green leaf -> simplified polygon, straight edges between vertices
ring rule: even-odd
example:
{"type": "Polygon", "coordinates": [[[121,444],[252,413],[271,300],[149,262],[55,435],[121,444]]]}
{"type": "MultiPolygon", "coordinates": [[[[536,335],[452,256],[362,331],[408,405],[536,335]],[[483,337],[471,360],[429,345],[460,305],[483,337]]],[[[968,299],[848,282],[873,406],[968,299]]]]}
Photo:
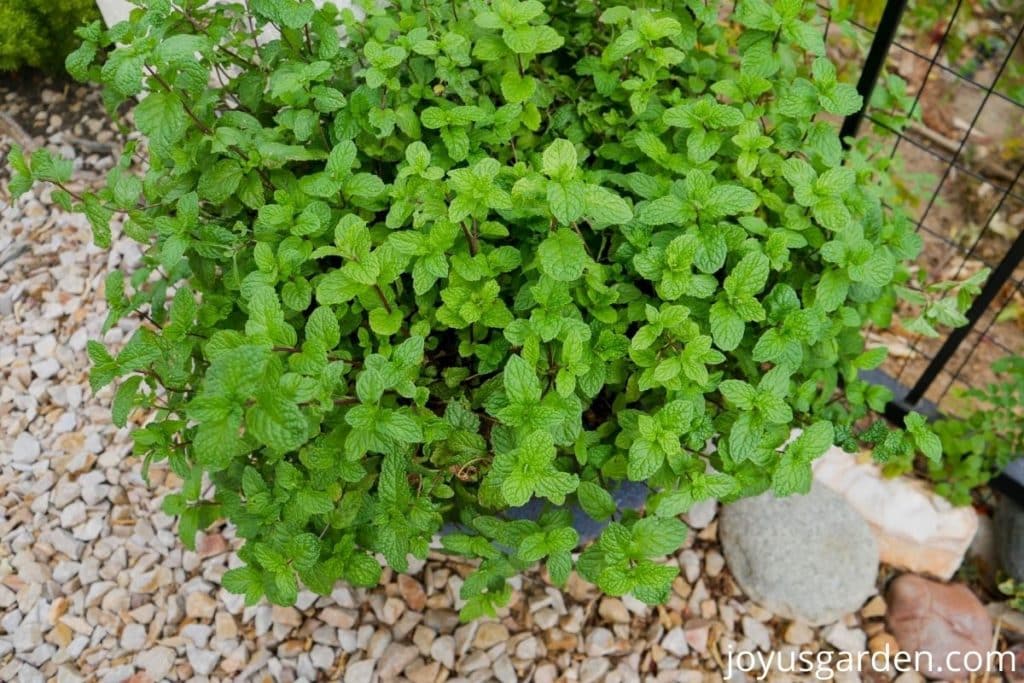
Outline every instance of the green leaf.
{"type": "Polygon", "coordinates": [[[847,116],[860,110],[863,100],[860,95],[852,85],[842,83],[838,84],[826,94],[821,95],[820,100],[822,106],[828,112],[840,116],[847,116]]]}
{"type": "Polygon", "coordinates": [[[114,398],[112,408],[112,419],[115,425],[119,427],[125,427],[131,411],[134,407],[137,392],[143,378],[141,375],[136,375],[122,382],[117,391],[114,398]]]}
{"type": "Polygon", "coordinates": [[[258,569],[249,566],[229,570],[221,577],[222,586],[231,593],[244,595],[246,604],[253,605],[258,602],[264,593],[262,576],[258,569]]]}
{"type": "Polygon", "coordinates": [[[589,259],[582,239],[573,231],[567,228],[561,228],[544,239],[538,249],[538,255],[542,272],[556,280],[563,282],[571,282],[581,277],[589,259]]]}
{"type": "Polygon", "coordinates": [[[809,459],[815,459],[826,452],[833,445],[834,431],[832,423],[827,421],[819,421],[807,427],[790,448],[799,449],[802,455],[809,459]]]}
{"type": "Polygon", "coordinates": [[[681,199],[673,195],[668,195],[647,203],[640,210],[639,218],[642,223],[649,225],[657,225],[672,224],[681,222],[684,210],[684,205],[681,199]]]}
{"type": "Polygon", "coordinates": [[[564,184],[552,181],[547,186],[547,200],[553,216],[563,225],[568,225],[578,220],[584,213],[587,207],[586,202],[585,187],[582,183],[575,181],[564,184]]]}
{"type": "Polygon", "coordinates": [[[501,92],[507,102],[514,104],[524,102],[532,98],[536,88],[536,80],[530,75],[521,76],[515,71],[510,70],[502,77],[501,84],[501,92]]]}
{"type": "Polygon", "coordinates": [[[418,443],[423,441],[423,432],[418,422],[411,414],[398,410],[384,410],[379,413],[375,427],[379,435],[404,443],[418,443]]]}
{"type": "Polygon", "coordinates": [[[587,515],[596,520],[602,520],[610,517],[616,512],[617,507],[612,496],[606,489],[595,483],[587,481],[581,481],[577,490],[577,497],[581,507],[587,515]]]}
{"type": "Polygon", "coordinates": [[[301,489],[295,492],[295,500],[297,507],[301,510],[304,515],[309,516],[319,514],[329,514],[334,508],[334,504],[329,494],[325,492],[321,491],[305,489],[301,489]]]}
{"type": "Polygon", "coordinates": [[[744,410],[749,410],[753,409],[757,394],[756,390],[744,381],[736,380],[725,380],[719,386],[719,390],[724,398],[735,406],[744,410]]]}
{"type": "Polygon", "coordinates": [[[723,301],[718,301],[712,307],[710,313],[710,329],[716,345],[724,351],[732,351],[741,343],[744,334],[745,326],[743,318],[731,307],[723,301]]]}
{"type": "Polygon", "coordinates": [[[503,374],[503,381],[505,389],[510,401],[521,403],[538,403],[541,398],[541,384],[532,365],[518,355],[512,355],[506,364],[503,374]]]}
{"type": "Polygon", "coordinates": [[[745,295],[749,296],[758,293],[765,287],[770,271],[770,263],[768,257],[759,252],[750,252],[743,257],[734,267],[725,281],[724,286],[727,292],[734,296],[745,295]]]}
{"type": "Polygon", "coordinates": [[[628,473],[629,480],[642,481],[650,478],[660,469],[665,460],[665,454],[658,443],[644,439],[638,439],[631,445],[629,450],[628,473]]]}
{"type": "Polygon", "coordinates": [[[714,216],[726,216],[753,211],[759,203],[755,194],[745,188],[735,185],[724,184],[712,187],[705,204],[705,208],[714,216]]]}
{"type": "Polygon", "coordinates": [[[173,146],[183,138],[189,126],[186,112],[179,98],[171,93],[156,91],[147,95],[134,110],[135,122],[141,132],[148,137],[155,151],[164,154],[169,154],[173,146]]]}
{"type": "Polygon", "coordinates": [[[916,412],[911,412],[905,418],[905,425],[917,448],[931,461],[938,462],[942,459],[943,449],[942,443],[938,435],[934,433],[924,417],[916,412]]]}
{"type": "Polygon", "coordinates": [[[633,219],[633,211],[623,198],[611,191],[595,185],[586,185],[583,198],[584,204],[584,215],[600,227],[627,223],[633,219]]]}
{"type": "Polygon", "coordinates": [[[836,270],[828,270],[823,273],[815,291],[817,305],[827,312],[835,311],[846,301],[849,290],[849,280],[844,271],[836,270]]]}
{"type": "Polygon", "coordinates": [[[238,188],[243,176],[243,170],[240,164],[232,159],[222,159],[201,174],[197,190],[200,198],[216,204],[226,201],[238,188]]]}
{"type": "Polygon", "coordinates": [[[686,538],[688,528],[679,520],[674,518],[656,517],[646,517],[637,521],[631,530],[637,552],[644,557],[657,557],[674,553],[679,550],[686,538]]]}
{"type": "Polygon", "coordinates": [[[287,555],[292,566],[300,571],[311,569],[319,559],[321,547],[318,537],[310,533],[302,533],[289,538],[286,545],[287,555]]]}
{"type": "Polygon", "coordinates": [[[255,438],[273,450],[282,452],[292,450],[302,445],[307,440],[307,425],[305,417],[297,405],[276,392],[268,391],[259,396],[255,404],[246,411],[246,425],[255,438]]]}
{"type": "Polygon", "coordinates": [[[569,180],[577,173],[578,161],[576,151],[572,143],[564,139],[554,140],[545,150],[542,159],[542,170],[544,174],[553,179],[561,181],[569,180]]]}

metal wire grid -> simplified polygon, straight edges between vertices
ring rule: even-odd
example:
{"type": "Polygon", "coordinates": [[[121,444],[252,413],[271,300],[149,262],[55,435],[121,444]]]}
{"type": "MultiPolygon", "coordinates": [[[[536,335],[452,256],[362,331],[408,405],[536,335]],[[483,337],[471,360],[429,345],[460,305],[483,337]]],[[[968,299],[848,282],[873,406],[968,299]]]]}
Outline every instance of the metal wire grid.
{"type": "MultiPolygon", "coordinates": [[[[853,20],[846,22],[872,38],[871,49],[864,63],[858,88],[865,99],[864,109],[844,120],[843,131],[845,135],[855,135],[862,119],[868,119],[880,129],[895,138],[889,156],[893,158],[902,142],[929,155],[942,165],[941,176],[916,222],[916,230],[938,240],[960,258],[955,277],[959,276],[970,260],[980,261],[993,271],[982,292],[968,312],[969,325],[951,332],[936,353],[930,353],[919,335],[909,341],[910,353],[903,360],[894,378],[904,393],[898,397],[901,413],[917,407],[927,395],[936,403],[940,402],[957,382],[968,387],[973,383],[964,379],[963,374],[981,343],[991,343],[1004,354],[1021,353],[991,335],[992,328],[1013,298],[1008,296],[1000,303],[996,299],[1005,284],[1010,282],[1014,293],[1024,293],[1024,281],[1014,275],[1014,271],[1024,257],[1024,234],[1018,235],[1014,244],[998,264],[976,256],[979,245],[991,232],[992,222],[1009,199],[1024,204],[1024,196],[1015,191],[1024,169],[1018,169],[1011,183],[1005,184],[972,169],[960,160],[990,99],[996,98],[1012,105],[1024,115],[1024,104],[998,91],[1002,77],[1024,35],[1024,26],[1019,27],[990,84],[986,87],[973,78],[941,62],[951,32],[961,13],[963,0],[957,1],[930,57],[898,41],[896,35],[907,0],[888,0],[877,30],[853,20]],[[933,72],[953,77],[959,82],[982,92],[981,100],[953,153],[949,156],[880,120],[868,107],[871,93],[893,46],[926,63],[925,73],[915,92],[909,115],[915,114],[933,72]],[[927,221],[940,195],[954,171],[993,188],[999,197],[971,244],[966,247],[928,225],[927,221]],[[928,361],[926,367],[914,378],[908,371],[912,359],[928,361]],[[931,391],[940,377],[947,380],[937,396],[931,391]],[[987,320],[980,332],[973,328],[987,315],[987,320]]],[[[819,4],[826,17],[825,34],[827,40],[832,18],[829,5],[819,4]]]]}

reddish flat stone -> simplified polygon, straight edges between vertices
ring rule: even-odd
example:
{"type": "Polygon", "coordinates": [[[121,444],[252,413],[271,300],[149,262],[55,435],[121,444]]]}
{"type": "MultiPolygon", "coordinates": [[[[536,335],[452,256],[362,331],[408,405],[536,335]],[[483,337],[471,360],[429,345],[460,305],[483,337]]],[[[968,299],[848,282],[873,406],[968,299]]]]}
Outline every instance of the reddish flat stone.
{"type": "Polygon", "coordinates": [[[931,653],[931,668],[927,667],[927,657],[919,660],[923,667],[920,672],[930,678],[949,680],[968,678],[964,657],[965,653],[978,652],[982,658],[972,654],[966,661],[967,666],[975,667],[978,661],[983,661],[992,646],[992,621],[985,607],[966,586],[944,584],[907,573],[893,581],[888,591],[888,606],[887,621],[889,629],[898,641],[901,649],[913,653],[931,653]]]}

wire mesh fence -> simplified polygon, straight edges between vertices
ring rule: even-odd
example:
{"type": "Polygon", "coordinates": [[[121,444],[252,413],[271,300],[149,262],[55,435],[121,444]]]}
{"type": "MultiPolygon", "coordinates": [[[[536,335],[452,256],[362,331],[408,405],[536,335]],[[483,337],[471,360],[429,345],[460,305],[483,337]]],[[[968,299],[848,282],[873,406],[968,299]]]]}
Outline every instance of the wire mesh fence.
{"type": "Polygon", "coordinates": [[[1024,354],[1024,179],[1024,7],[958,0],[910,3],[900,0],[877,3],[835,0],[820,4],[829,49],[854,53],[848,61],[859,68],[858,90],[865,96],[865,108],[843,121],[844,136],[871,136],[897,165],[897,182],[906,186],[907,203],[924,245],[918,264],[921,285],[937,280],[964,279],[986,268],[991,272],[967,314],[968,325],[942,331],[936,339],[898,329],[872,332],[874,342],[888,345],[891,354],[880,378],[895,392],[894,415],[910,411],[958,413],[957,388],[982,387],[993,379],[990,362],[1006,355],[1024,354]],[[846,22],[833,22],[833,14],[842,15],[846,22]]]}

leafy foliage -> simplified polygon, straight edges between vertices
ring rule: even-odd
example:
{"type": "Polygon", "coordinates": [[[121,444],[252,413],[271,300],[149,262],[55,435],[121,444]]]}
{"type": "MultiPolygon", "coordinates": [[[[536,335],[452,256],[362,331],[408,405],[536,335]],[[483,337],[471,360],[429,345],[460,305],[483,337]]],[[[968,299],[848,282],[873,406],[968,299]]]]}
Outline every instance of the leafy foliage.
{"type": "Polygon", "coordinates": [[[862,327],[887,324],[920,242],[906,218],[883,207],[891,187],[866,142],[844,155],[833,124],[818,114],[844,115],[861,104],[825,57],[811,2],[748,0],[724,19],[713,4],[665,0],[645,8],[534,0],[360,2],[361,14],[296,0],[261,0],[178,10],[167,0],[151,0],[110,32],[91,25],[67,65],[74,75],[103,81],[111,109],[135,98],[134,121],[148,143],[148,168],[142,180],[128,172],[133,146],[98,193],[73,194],[67,187],[71,166],[44,153],[11,156],[16,192],[39,180],[56,183],[58,200],[88,216],[101,247],[111,243],[110,218],[122,214],[126,233],[147,246],[145,266],[130,276],[116,271],[108,278],[109,325],[128,314],[149,320],[116,355],[92,343],[94,389],[119,381],[114,416],[123,425],[135,407],[155,408],[156,418],[133,433],[147,464],[166,460],[184,483],[164,508],[179,517],[185,544],[216,518],[231,519],[246,543],[223,583],[249,601],[293,602],[300,583],[324,593],[338,580],[371,586],[381,574],[376,555],[400,572],[440,533],[445,550],[481,561],[462,586],[466,619],[492,612],[509,597],[508,579],[539,561],[558,584],[574,569],[609,593],[663,601],[677,570],[667,562],[686,536],[678,515],[700,500],[806,491],[813,461],[834,443],[852,444],[851,423],[889,398],[857,375],[884,360],[884,349],[865,349],[862,327]],[[574,564],[570,503],[612,523],[574,564]],[[645,513],[619,512],[609,492],[622,479],[645,480],[652,491],[645,513]],[[511,521],[503,512],[537,498],[547,507],[536,520],[511,521]]]}
{"type": "Polygon", "coordinates": [[[0,5],[0,71],[14,70],[23,67],[41,68],[54,71],[59,70],[65,58],[79,43],[75,36],[75,29],[84,22],[96,19],[99,15],[95,0],[5,0],[0,5]]]}
{"type": "MultiPolygon", "coordinates": [[[[932,481],[936,491],[956,505],[970,505],[974,491],[986,484],[1024,451],[1024,425],[1020,412],[1024,404],[1024,358],[1009,356],[996,361],[991,367],[998,380],[985,387],[962,390],[956,392],[967,407],[966,414],[941,418],[934,423],[932,450],[941,450],[943,457],[930,460],[927,464],[927,475],[932,481]]],[[[889,462],[888,469],[894,473],[909,471],[914,465],[912,454],[905,454],[889,462]]]]}
{"type": "Polygon", "coordinates": [[[998,585],[999,592],[1008,597],[1007,604],[1014,609],[1020,612],[1024,612],[1024,583],[1019,582],[1010,577],[1002,580],[998,585]]]}

